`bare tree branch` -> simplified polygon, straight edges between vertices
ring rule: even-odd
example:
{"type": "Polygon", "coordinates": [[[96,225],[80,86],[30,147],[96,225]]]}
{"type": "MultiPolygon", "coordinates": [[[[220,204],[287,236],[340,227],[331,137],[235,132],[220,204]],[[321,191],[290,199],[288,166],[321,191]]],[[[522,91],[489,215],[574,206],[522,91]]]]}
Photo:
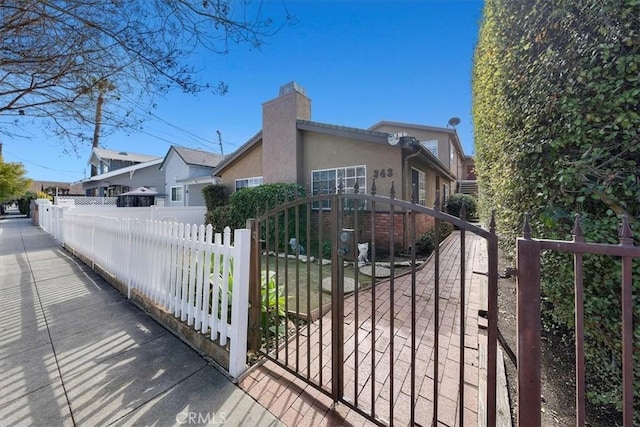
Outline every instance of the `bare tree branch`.
{"type": "Polygon", "coordinates": [[[217,54],[227,54],[231,44],[243,43],[258,49],[265,38],[271,36],[293,19],[285,9],[277,18],[278,26],[270,17],[263,17],[262,5],[243,0],[67,0],[3,0],[0,5],[0,90],[0,133],[9,134],[29,117],[48,121],[48,128],[59,136],[65,137],[73,147],[88,141],[87,136],[100,89],[97,85],[101,82],[110,82],[102,120],[107,128],[136,127],[140,122],[131,113],[136,106],[127,104],[121,94],[135,94],[134,98],[152,103],[153,95],[177,88],[188,93],[210,90],[223,95],[227,89],[225,83],[200,82],[193,67],[188,64],[188,55],[203,48],[217,54]]]}

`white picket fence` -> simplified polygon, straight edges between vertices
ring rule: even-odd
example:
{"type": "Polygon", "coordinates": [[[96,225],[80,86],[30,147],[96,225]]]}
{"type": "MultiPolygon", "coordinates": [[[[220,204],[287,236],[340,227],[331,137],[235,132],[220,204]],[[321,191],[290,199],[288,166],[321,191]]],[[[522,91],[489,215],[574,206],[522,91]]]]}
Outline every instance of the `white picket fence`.
{"type": "Polygon", "coordinates": [[[38,204],[38,222],[47,232],[55,237],[59,242],[63,242],[64,236],[63,237],[64,228],[61,226],[65,213],[71,213],[80,215],[119,218],[134,218],[142,220],[156,220],[194,224],[203,224],[206,212],[206,208],[201,206],[185,207],[167,207],[161,206],[139,207],[130,207],[124,208],[112,206],[93,206],[53,205],[46,199],[39,199],[34,203],[38,204]]]}
{"type": "Polygon", "coordinates": [[[223,234],[213,233],[211,225],[192,225],[169,221],[89,215],[68,207],[49,206],[40,217],[40,226],[67,247],[82,255],[126,285],[130,294],[134,290],[178,317],[189,326],[225,346],[229,345],[229,374],[236,378],[246,370],[250,241],[250,230],[238,229],[234,231],[232,243],[231,230],[227,227],[223,234]]]}

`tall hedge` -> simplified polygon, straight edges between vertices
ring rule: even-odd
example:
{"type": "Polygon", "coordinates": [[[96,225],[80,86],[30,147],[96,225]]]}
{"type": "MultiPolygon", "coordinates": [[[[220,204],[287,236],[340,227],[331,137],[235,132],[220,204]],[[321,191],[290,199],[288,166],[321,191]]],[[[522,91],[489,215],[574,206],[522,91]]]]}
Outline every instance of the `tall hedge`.
{"type": "MultiPolygon", "coordinates": [[[[582,214],[585,241],[618,243],[617,228],[621,214],[629,217],[637,245],[640,236],[640,0],[565,0],[557,2],[533,1],[486,0],[473,69],[473,108],[476,154],[476,169],[480,185],[480,212],[485,219],[493,208],[497,213],[499,234],[508,253],[513,254],[516,238],[520,233],[525,211],[530,214],[535,237],[569,239],[575,213],[582,214]]],[[[585,301],[586,357],[588,373],[588,397],[592,403],[621,406],[621,351],[620,262],[610,257],[588,256],[585,260],[585,301]]],[[[546,253],[543,259],[543,301],[552,322],[573,328],[573,282],[571,258],[546,253]]],[[[640,422],[640,304],[640,261],[634,264],[634,346],[636,422],[640,422]]]]}

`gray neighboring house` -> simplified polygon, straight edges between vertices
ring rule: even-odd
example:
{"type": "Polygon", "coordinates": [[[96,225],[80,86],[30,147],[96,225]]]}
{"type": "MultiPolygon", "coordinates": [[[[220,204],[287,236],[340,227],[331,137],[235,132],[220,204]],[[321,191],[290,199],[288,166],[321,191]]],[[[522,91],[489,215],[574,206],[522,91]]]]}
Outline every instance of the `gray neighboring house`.
{"type": "Polygon", "coordinates": [[[201,190],[206,186],[217,182],[218,178],[213,177],[214,168],[223,160],[223,155],[177,146],[171,146],[159,168],[165,177],[164,190],[166,194],[165,206],[205,206],[205,201],[201,190]]]}
{"type": "Polygon", "coordinates": [[[97,167],[98,175],[79,181],[86,196],[114,197],[140,187],[144,187],[162,193],[164,189],[164,174],[158,169],[163,160],[161,157],[97,148],[93,148],[91,156],[88,163],[97,167]]]}

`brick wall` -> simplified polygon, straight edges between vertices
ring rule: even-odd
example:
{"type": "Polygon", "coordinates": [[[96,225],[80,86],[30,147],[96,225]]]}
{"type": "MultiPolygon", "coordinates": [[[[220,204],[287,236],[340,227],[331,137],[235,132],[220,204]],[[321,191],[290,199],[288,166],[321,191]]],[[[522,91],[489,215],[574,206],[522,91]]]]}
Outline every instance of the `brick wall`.
{"type": "MultiPolygon", "coordinates": [[[[394,231],[393,235],[394,251],[410,251],[411,233],[411,216],[416,215],[416,238],[434,227],[434,218],[425,214],[412,212],[396,212],[393,216],[394,231]]],[[[390,253],[391,237],[391,227],[392,217],[389,212],[377,212],[375,218],[376,248],[379,254],[386,254],[390,253]]],[[[311,227],[313,239],[317,238],[320,221],[322,221],[323,241],[330,241],[332,228],[330,211],[320,211],[314,210],[311,214],[311,227]]],[[[372,214],[368,211],[359,213],[359,231],[356,235],[359,242],[366,241],[371,243],[372,225],[372,214]]],[[[353,214],[346,213],[343,219],[343,228],[354,229],[353,214]]]]}

